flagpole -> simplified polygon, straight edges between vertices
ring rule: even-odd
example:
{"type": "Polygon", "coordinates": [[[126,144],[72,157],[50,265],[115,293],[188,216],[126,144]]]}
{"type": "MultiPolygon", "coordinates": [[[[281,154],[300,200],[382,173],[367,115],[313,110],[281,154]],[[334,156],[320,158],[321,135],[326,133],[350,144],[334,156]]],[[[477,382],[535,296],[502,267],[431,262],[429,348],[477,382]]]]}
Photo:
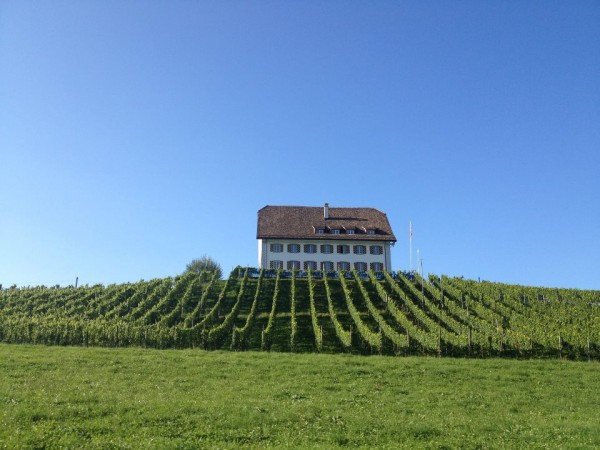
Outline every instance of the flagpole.
{"type": "Polygon", "coordinates": [[[412,267],[412,221],[409,221],[409,235],[410,259],[410,272],[411,274],[413,270],[412,267]]]}

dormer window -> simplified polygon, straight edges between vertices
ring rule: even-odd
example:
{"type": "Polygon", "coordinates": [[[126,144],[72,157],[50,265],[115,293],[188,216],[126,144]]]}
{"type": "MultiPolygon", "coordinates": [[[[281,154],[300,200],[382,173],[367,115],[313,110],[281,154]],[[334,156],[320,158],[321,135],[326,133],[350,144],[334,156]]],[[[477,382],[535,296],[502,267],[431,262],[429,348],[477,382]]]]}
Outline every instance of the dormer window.
{"type": "Polygon", "coordinates": [[[338,229],[331,229],[331,234],[338,235],[340,234],[340,230],[338,229]]]}
{"type": "Polygon", "coordinates": [[[346,229],[346,234],[351,235],[353,235],[355,232],[355,230],[353,229],[346,229]]]}
{"type": "Polygon", "coordinates": [[[374,235],[376,234],[374,229],[367,229],[367,234],[370,235],[374,235]]]}
{"type": "Polygon", "coordinates": [[[325,234],[325,229],[323,228],[318,228],[316,231],[316,233],[320,235],[325,234]]]}

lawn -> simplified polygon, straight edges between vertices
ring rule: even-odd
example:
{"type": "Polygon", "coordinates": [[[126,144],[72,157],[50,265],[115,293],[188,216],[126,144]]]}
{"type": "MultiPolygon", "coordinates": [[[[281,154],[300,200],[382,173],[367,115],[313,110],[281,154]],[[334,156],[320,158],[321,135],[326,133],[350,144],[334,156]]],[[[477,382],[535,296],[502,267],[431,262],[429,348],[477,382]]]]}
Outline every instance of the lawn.
{"type": "Polygon", "coordinates": [[[121,349],[35,346],[0,344],[0,448],[52,448],[65,447],[106,448],[261,448],[265,447],[314,448],[356,447],[377,448],[600,448],[600,363],[554,360],[465,359],[418,357],[400,357],[182,350],[121,349]]]}

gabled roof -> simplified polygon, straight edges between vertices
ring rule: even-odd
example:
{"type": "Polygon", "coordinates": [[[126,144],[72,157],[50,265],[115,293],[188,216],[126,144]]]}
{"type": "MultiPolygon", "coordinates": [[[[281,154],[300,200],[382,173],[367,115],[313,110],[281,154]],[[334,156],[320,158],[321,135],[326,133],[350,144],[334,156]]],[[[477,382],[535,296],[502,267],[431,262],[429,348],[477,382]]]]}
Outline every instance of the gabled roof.
{"type": "Polygon", "coordinates": [[[329,219],[324,219],[324,207],[286,206],[266,206],[258,211],[257,239],[336,239],[387,241],[395,242],[396,240],[388,220],[386,214],[374,208],[343,208],[329,207],[329,219]],[[346,229],[353,229],[355,234],[346,234],[346,229]],[[341,231],[339,235],[330,232],[336,229],[341,231]],[[324,229],[324,234],[318,234],[317,229],[324,229]],[[374,230],[374,234],[368,234],[368,230],[374,230]]]}

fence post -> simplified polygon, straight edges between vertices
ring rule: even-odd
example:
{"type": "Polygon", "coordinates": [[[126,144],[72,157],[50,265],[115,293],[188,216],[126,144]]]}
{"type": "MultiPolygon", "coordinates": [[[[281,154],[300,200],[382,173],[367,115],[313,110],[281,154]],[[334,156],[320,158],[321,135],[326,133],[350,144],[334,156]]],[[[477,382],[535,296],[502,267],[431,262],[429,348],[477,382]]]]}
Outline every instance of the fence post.
{"type": "Polygon", "coordinates": [[[562,359],[562,339],[561,335],[559,335],[558,340],[558,346],[559,354],[559,358],[562,359]]]}
{"type": "Polygon", "coordinates": [[[587,351],[588,361],[592,360],[591,359],[590,350],[590,339],[588,335],[587,340],[587,351]]]}
{"type": "Polygon", "coordinates": [[[472,329],[470,325],[468,328],[468,348],[469,356],[471,356],[472,336],[472,329]]]}

